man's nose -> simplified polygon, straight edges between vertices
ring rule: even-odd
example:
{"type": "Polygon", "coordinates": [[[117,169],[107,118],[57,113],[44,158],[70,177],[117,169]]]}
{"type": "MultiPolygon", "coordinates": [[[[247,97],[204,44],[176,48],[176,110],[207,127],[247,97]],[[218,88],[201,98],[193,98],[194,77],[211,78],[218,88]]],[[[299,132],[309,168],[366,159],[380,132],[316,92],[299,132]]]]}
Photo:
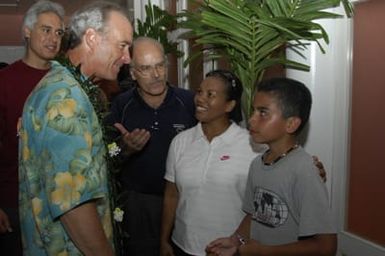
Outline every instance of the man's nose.
{"type": "Polygon", "coordinates": [[[151,67],[153,75],[155,76],[153,77],[159,77],[160,75],[160,73],[156,67],[157,66],[152,66],[154,67],[151,67]]]}
{"type": "Polygon", "coordinates": [[[129,64],[131,62],[131,58],[130,53],[128,48],[127,51],[126,49],[122,57],[124,64],[129,64]]]}

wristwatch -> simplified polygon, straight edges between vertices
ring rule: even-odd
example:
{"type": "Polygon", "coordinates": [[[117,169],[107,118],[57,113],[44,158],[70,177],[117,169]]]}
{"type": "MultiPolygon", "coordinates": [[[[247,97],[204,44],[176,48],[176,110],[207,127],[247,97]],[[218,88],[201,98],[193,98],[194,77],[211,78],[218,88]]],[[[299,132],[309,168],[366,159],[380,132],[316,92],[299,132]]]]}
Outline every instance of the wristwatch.
{"type": "Polygon", "coordinates": [[[235,253],[234,256],[240,256],[239,249],[241,246],[246,244],[246,241],[244,237],[237,233],[234,234],[237,240],[238,240],[239,246],[238,245],[235,253]]]}
{"type": "Polygon", "coordinates": [[[239,246],[246,244],[246,242],[245,238],[238,233],[235,233],[235,236],[240,244],[239,246]]]}

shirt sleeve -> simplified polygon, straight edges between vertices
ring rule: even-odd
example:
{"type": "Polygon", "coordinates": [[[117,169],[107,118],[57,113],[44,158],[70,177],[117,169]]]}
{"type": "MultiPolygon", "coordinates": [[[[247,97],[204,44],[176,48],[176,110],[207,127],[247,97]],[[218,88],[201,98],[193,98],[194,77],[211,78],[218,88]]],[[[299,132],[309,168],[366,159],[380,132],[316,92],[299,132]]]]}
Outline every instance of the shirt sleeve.
{"type": "Polygon", "coordinates": [[[258,158],[258,157],[254,159],[250,165],[247,181],[246,186],[245,193],[243,201],[243,205],[242,209],[247,213],[252,215],[254,213],[253,198],[254,193],[253,184],[253,179],[255,169],[255,165],[258,158]]]}
{"type": "Polygon", "coordinates": [[[164,179],[170,182],[171,182],[175,183],[176,169],[176,162],[177,156],[179,152],[177,148],[177,143],[178,145],[177,138],[179,136],[175,137],[174,138],[171,143],[169,149],[166,162],[166,170],[165,174],[164,179]]]}
{"type": "Polygon", "coordinates": [[[319,176],[317,168],[311,163],[307,163],[308,168],[304,169],[295,184],[294,191],[295,204],[297,205],[300,214],[299,225],[299,236],[309,236],[317,234],[325,234],[336,233],[335,223],[334,223],[329,202],[327,190],[325,185],[319,176]]]}

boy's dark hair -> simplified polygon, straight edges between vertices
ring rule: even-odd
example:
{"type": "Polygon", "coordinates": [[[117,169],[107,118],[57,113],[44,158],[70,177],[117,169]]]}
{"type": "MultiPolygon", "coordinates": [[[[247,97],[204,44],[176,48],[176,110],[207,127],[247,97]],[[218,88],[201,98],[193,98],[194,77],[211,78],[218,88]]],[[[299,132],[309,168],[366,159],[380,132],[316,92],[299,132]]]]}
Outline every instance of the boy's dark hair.
{"type": "Polygon", "coordinates": [[[280,108],[284,117],[287,118],[295,116],[301,118],[301,124],[295,132],[296,136],[300,133],[308,121],[310,114],[312,102],[312,98],[311,93],[307,87],[302,83],[298,81],[292,79],[286,78],[273,78],[268,80],[263,81],[259,84],[257,88],[257,92],[266,92],[272,94],[278,100],[280,108]]]}
{"type": "Polygon", "coordinates": [[[243,120],[242,113],[241,104],[241,100],[243,89],[242,84],[238,77],[233,73],[232,72],[227,70],[226,70],[219,69],[208,72],[205,77],[216,77],[222,80],[226,88],[225,93],[226,91],[227,100],[229,101],[233,100],[236,102],[235,106],[231,112],[229,114],[229,118],[235,122],[238,123],[242,121],[243,120]]]}

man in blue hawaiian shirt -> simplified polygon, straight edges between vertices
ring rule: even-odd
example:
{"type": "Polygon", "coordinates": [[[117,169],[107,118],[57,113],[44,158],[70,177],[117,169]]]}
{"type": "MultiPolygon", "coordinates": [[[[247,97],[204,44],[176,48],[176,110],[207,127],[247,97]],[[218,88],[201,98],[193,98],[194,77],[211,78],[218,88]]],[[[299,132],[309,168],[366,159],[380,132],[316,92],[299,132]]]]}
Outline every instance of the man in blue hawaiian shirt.
{"type": "Polygon", "coordinates": [[[112,225],[107,182],[106,151],[100,119],[98,102],[93,95],[95,88],[91,81],[102,79],[112,80],[116,78],[120,67],[130,62],[129,47],[132,41],[132,27],[124,11],[114,4],[106,2],[99,2],[88,6],[76,12],[72,17],[70,23],[70,40],[68,54],[69,62],[53,62],[51,70],[41,81],[29,97],[24,107],[20,131],[19,165],[20,193],[20,215],[24,251],[24,255],[114,255],[112,241],[112,225]],[[73,67],[81,65],[79,70],[73,67]]]}

